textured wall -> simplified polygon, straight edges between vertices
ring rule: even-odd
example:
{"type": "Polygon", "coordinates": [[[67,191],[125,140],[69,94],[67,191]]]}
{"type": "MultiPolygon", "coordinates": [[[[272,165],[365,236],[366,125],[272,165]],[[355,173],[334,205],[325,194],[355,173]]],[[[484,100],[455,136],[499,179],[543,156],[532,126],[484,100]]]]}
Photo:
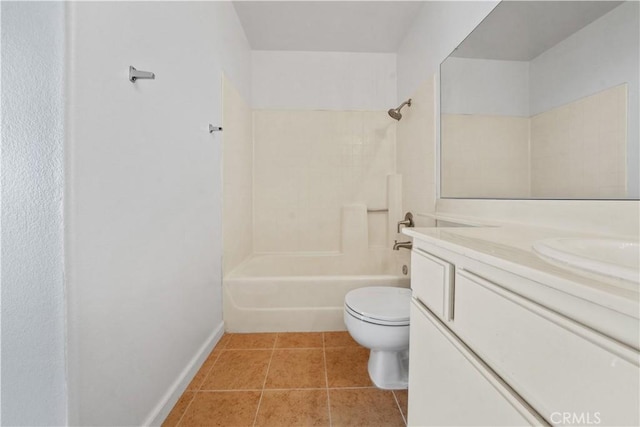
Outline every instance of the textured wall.
{"type": "Polygon", "coordinates": [[[2,363],[2,425],[65,425],[67,420],[67,398],[65,378],[65,313],[63,271],[63,225],[62,208],[63,186],[63,104],[62,96],[64,29],[64,5],[60,3],[1,2],[2,36],[2,243],[1,266],[2,296],[2,363]]]}

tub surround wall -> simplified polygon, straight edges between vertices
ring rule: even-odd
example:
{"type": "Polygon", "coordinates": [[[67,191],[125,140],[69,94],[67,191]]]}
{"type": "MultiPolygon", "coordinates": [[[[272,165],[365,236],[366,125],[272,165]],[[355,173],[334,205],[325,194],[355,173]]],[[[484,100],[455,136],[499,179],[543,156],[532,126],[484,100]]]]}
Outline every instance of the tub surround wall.
{"type": "Polygon", "coordinates": [[[351,204],[342,206],[341,225],[341,245],[340,252],[348,256],[352,256],[364,253],[368,250],[369,243],[368,234],[369,234],[367,216],[367,207],[363,204],[351,204]]]}
{"type": "Polygon", "coordinates": [[[442,138],[445,142],[442,147],[442,194],[449,197],[526,198],[625,198],[627,193],[626,167],[627,137],[627,85],[623,84],[530,117],[474,114],[443,114],[441,120],[442,138]]]}
{"type": "Polygon", "coordinates": [[[253,156],[252,111],[248,103],[236,89],[230,80],[224,75],[223,82],[223,123],[224,133],[220,134],[223,140],[223,275],[231,271],[252,253],[253,249],[253,156]]]}
{"type": "MultiPolygon", "coordinates": [[[[436,77],[432,76],[424,81],[418,89],[411,95],[412,101],[412,107],[403,109],[403,119],[398,123],[397,132],[397,156],[396,165],[397,171],[402,177],[402,203],[404,211],[412,212],[417,226],[429,226],[434,225],[433,219],[427,214],[432,214],[435,209],[436,187],[436,152],[435,148],[436,134],[436,85],[436,77]]],[[[399,235],[398,240],[407,239],[399,235]]]]}
{"type": "Polygon", "coordinates": [[[524,117],[452,114],[442,115],[440,126],[442,138],[446,143],[441,147],[442,193],[448,197],[467,197],[465,196],[507,198],[528,197],[530,193],[530,120],[524,117]]]}
{"type": "Polygon", "coordinates": [[[68,46],[65,241],[68,323],[69,424],[77,425],[158,425],[163,420],[221,334],[223,329],[221,275],[222,235],[221,133],[208,133],[208,124],[222,125],[221,79],[223,70],[245,100],[250,98],[250,50],[231,2],[71,2],[67,4],[68,46]],[[156,80],[128,81],[128,65],[156,73],[156,80]]]}
{"type": "MultiPolygon", "coordinates": [[[[387,237],[386,248],[392,248],[395,241],[400,239],[401,235],[397,233],[397,225],[399,221],[404,219],[403,200],[403,184],[402,175],[398,174],[389,174],[387,177],[387,200],[388,212],[386,216],[387,218],[387,237]]],[[[382,214],[373,212],[369,215],[380,215],[382,214]]],[[[376,223],[373,221],[368,222],[372,225],[376,223]]],[[[374,234],[371,230],[369,234],[374,234]]]]}
{"type": "MultiPolygon", "coordinates": [[[[341,218],[343,206],[357,204],[373,209],[387,209],[387,175],[395,173],[395,122],[384,112],[256,110],[254,114],[254,251],[259,252],[341,251],[341,218]]],[[[371,226],[368,238],[370,246],[384,246],[386,242],[387,217],[384,213],[371,213],[366,216],[371,226]]]]}
{"type": "Polygon", "coordinates": [[[64,79],[64,4],[60,2],[0,2],[2,37],[2,155],[1,159],[2,239],[1,273],[2,291],[1,329],[2,349],[0,426],[67,425],[67,393],[65,357],[65,299],[62,202],[64,175],[64,107],[62,83],[64,79]]]}
{"type": "Polygon", "coordinates": [[[633,183],[627,181],[627,126],[628,84],[618,86],[533,116],[530,120],[530,131],[531,197],[584,198],[627,198],[627,183],[633,188],[633,183]]]}

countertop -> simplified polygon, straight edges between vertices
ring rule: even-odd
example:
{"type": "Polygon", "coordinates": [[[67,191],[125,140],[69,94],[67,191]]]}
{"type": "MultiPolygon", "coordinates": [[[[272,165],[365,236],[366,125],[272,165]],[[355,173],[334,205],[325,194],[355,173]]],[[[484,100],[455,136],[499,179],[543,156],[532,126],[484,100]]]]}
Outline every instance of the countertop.
{"type": "Polygon", "coordinates": [[[524,226],[506,225],[508,226],[471,227],[404,228],[401,233],[414,238],[414,248],[421,248],[421,242],[427,243],[539,283],[561,292],[599,305],[636,319],[640,318],[640,296],[638,284],[605,276],[572,270],[554,265],[538,257],[533,251],[532,246],[534,242],[542,239],[566,237],[604,237],[583,233],[524,226]]]}

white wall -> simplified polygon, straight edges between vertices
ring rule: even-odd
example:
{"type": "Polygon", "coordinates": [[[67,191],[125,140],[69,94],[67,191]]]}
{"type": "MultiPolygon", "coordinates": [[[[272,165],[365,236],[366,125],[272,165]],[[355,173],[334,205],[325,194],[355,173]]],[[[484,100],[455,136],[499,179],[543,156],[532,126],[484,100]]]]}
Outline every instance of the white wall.
{"type": "Polygon", "coordinates": [[[228,2],[79,2],[68,4],[69,35],[67,120],[66,221],[66,263],[68,279],[70,423],[84,425],[137,425],[160,422],[195,373],[197,363],[222,333],[221,284],[221,147],[224,134],[207,132],[207,125],[222,123],[221,79],[223,70],[242,94],[249,99],[250,52],[232,5],[228,2]],[[155,80],[128,81],[128,65],[157,73],[155,80]]]}
{"type": "Polygon", "coordinates": [[[64,5],[60,3],[1,2],[2,49],[2,186],[2,255],[1,259],[2,303],[1,405],[2,425],[65,425],[67,421],[67,395],[65,377],[65,309],[63,272],[63,219],[62,212],[63,178],[63,111],[62,88],[64,68],[64,5]]]}
{"type": "Polygon", "coordinates": [[[529,63],[525,61],[511,61],[476,59],[449,57],[441,66],[441,113],[446,114],[472,114],[529,117],[529,63]]]}
{"type": "Polygon", "coordinates": [[[252,105],[254,109],[335,110],[387,110],[396,106],[396,55],[384,53],[312,52],[255,51],[252,54],[252,105]]]}
{"type": "Polygon", "coordinates": [[[629,0],[531,61],[530,65],[531,111],[532,115],[540,113],[626,82],[628,86],[628,122],[627,145],[628,195],[633,198],[640,197],[640,162],[639,133],[640,101],[639,97],[640,85],[640,31],[639,27],[640,3],[629,0]]]}
{"type": "Polygon", "coordinates": [[[397,52],[397,67],[398,95],[399,99],[404,99],[409,97],[419,88],[422,83],[438,71],[440,64],[453,50],[499,2],[495,1],[429,1],[423,6],[403,40],[397,52]]]}

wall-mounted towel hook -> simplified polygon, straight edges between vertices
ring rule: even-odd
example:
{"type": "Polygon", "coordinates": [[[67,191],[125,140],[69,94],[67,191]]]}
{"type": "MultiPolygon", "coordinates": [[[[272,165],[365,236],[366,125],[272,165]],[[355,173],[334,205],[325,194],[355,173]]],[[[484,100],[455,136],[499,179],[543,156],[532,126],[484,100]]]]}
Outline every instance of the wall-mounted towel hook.
{"type": "Polygon", "coordinates": [[[209,133],[213,133],[215,131],[223,131],[223,128],[218,126],[216,126],[209,124],[209,133]]]}
{"type": "Polygon", "coordinates": [[[138,79],[155,79],[155,74],[152,72],[138,70],[132,66],[130,66],[129,69],[129,80],[133,83],[138,79]]]}

